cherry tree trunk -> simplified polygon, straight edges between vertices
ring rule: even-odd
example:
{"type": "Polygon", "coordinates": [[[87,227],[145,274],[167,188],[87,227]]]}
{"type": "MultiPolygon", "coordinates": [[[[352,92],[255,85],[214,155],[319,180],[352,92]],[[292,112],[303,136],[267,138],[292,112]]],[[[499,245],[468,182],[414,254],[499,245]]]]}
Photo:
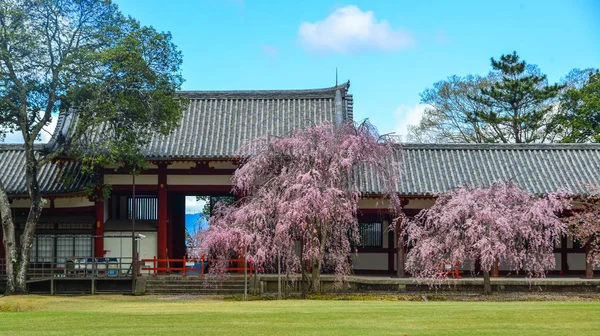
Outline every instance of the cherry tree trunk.
{"type": "Polygon", "coordinates": [[[10,203],[7,195],[1,182],[0,183],[0,213],[3,236],[3,243],[5,251],[5,256],[6,260],[5,267],[6,276],[7,280],[6,285],[6,294],[10,294],[15,293],[16,288],[15,271],[17,264],[17,256],[15,234],[14,224],[11,213],[10,203]]]}
{"type": "Polygon", "coordinates": [[[328,223],[324,222],[321,227],[320,243],[319,250],[320,258],[315,259],[312,264],[312,291],[317,293],[321,291],[321,280],[320,275],[321,268],[325,253],[326,246],[327,230],[327,224],[328,223]]]}
{"type": "Polygon", "coordinates": [[[586,278],[590,279],[594,278],[594,264],[591,257],[592,249],[590,245],[590,241],[585,245],[586,265],[586,278]]]}
{"type": "Polygon", "coordinates": [[[31,202],[29,213],[25,225],[22,236],[18,255],[15,279],[16,288],[14,293],[18,294],[27,292],[26,283],[26,279],[30,253],[33,243],[36,225],[39,219],[43,209],[44,201],[41,196],[41,192],[38,177],[38,164],[32,145],[28,150],[26,145],[26,173],[28,190],[31,202]]]}
{"type": "Polygon", "coordinates": [[[320,275],[321,261],[316,259],[313,263],[312,268],[312,292],[313,292],[317,293],[321,291],[321,280],[320,275]]]}
{"type": "Polygon", "coordinates": [[[491,287],[490,272],[488,271],[483,271],[484,290],[484,294],[491,294],[491,287]]]}

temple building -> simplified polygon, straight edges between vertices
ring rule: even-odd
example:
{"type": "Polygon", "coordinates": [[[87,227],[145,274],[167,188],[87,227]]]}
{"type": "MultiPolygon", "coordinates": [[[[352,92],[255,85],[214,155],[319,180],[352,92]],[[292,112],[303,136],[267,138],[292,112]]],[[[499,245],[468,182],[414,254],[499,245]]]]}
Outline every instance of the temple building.
{"type": "MultiPolygon", "coordinates": [[[[190,99],[178,127],[168,136],[156,136],[143,151],[150,166],[135,177],[136,211],[132,211],[133,178],[130,172],[120,168],[106,167],[101,174],[104,183],[112,186],[110,196],[103,199],[90,200],[84,189],[90,179],[80,172],[80,163],[68,160],[45,165],[39,173],[44,198],[48,200],[38,224],[31,257],[37,261],[55,258],[120,258],[132,256],[132,217],[136,220],[135,232],[143,236],[137,247],[140,259],[180,259],[186,255],[185,196],[230,197],[232,175],[239,163],[235,152],[247,140],[269,135],[283,136],[297,129],[329,121],[335,123],[353,119],[353,97],[349,92],[349,83],[322,89],[255,91],[183,91],[178,94],[190,99]]],[[[401,182],[396,191],[404,200],[406,214],[411,216],[434,204],[436,194],[464,185],[489,185],[496,181],[510,181],[540,196],[562,188],[576,194],[586,194],[585,183],[600,185],[600,144],[399,144],[394,160],[401,162],[401,182]]],[[[355,274],[403,275],[402,260],[404,251],[395,233],[388,230],[390,218],[381,196],[383,189],[376,176],[364,170],[359,181],[364,196],[359,203],[360,211],[359,221],[362,243],[352,260],[355,274]]],[[[29,207],[24,171],[25,159],[21,145],[0,145],[0,178],[10,196],[17,231],[22,230],[29,207]]],[[[564,237],[555,250],[556,266],[552,274],[583,274],[586,270],[584,249],[568,237],[564,237]]],[[[70,118],[60,117],[55,132],[66,132],[69,128],[70,118]]],[[[5,257],[3,246],[0,250],[0,259],[5,257]]]]}

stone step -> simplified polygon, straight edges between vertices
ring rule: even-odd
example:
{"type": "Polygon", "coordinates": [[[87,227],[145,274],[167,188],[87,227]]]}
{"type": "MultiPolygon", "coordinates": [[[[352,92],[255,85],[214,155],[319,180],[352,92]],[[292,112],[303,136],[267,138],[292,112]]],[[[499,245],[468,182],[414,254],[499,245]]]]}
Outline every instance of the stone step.
{"type": "Polygon", "coordinates": [[[167,285],[157,286],[147,285],[146,288],[149,289],[163,289],[167,290],[176,289],[180,289],[184,290],[185,289],[189,290],[200,289],[224,289],[239,290],[243,290],[245,286],[191,286],[187,286],[167,285]]]}
{"type": "MultiPolygon", "coordinates": [[[[189,277],[185,278],[179,277],[149,277],[146,281],[146,294],[167,295],[172,294],[187,294],[208,295],[231,294],[244,294],[245,280],[238,278],[230,279],[218,282],[206,282],[204,277],[189,277]]],[[[250,280],[247,286],[250,287],[250,280]]]]}
{"type": "Polygon", "coordinates": [[[220,290],[208,289],[204,290],[200,289],[190,290],[178,290],[172,289],[168,290],[160,289],[147,289],[146,294],[168,295],[179,294],[186,294],[209,295],[232,294],[243,294],[244,290],[220,290]]]}
{"type": "Polygon", "coordinates": [[[155,281],[147,281],[148,285],[152,284],[153,285],[171,285],[192,286],[206,286],[204,285],[213,286],[220,286],[224,285],[239,286],[244,286],[244,282],[233,282],[205,283],[204,281],[192,282],[179,282],[159,281],[161,282],[155,281]]]}

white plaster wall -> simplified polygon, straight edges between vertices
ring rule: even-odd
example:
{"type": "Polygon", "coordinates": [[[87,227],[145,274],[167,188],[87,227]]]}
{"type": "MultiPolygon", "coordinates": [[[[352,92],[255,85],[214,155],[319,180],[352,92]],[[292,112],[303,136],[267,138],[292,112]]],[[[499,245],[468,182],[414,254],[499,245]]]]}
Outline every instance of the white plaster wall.
{"type": "MultiPolygon", "coordinates": [[[[89,201],[87,197],[75,196],[76,197],[55,198],[54,203],[56,208],[64,208],[85,207],[94,206],[94,203],[89,201]]],[[[11,204],[11,208],[28,208],[32,205],[29,199],[15,199],[11,204]]],[[[51,202],[48,198],[44,208],[50,208],[51,202]]]]}
{"type": "MultiPolygon", "coordinates": [[[[15,199],[11,204],[11,208],[29,208],[31,205],[31,203],[29,199],[15,199]]],[[[44,208],[50,208],[50,201],[48,200],[44,206],[44,208]]]]}
{"type": "Polygon", "coordinates": [[[365,198],[359,200],[358,205],[359,208],[368,209],[387,209],[388,207],[389,202],[387,200],[379,198],[365,198]]]}
{"type": "Polygon", "coordinates": [[[226,175],[201,175],[197,176],[191,175],[167,175],[167,184],[170,185],[232,185],[232,176],[226,175]]]}
{"type": "MultiPolygon", "coordinates": [[[[174,162],[166,167],[168,170],[173,169],[188,169],[192,168],[196,166],[196,161],[181,161],[179,162],[174,162]]],[[[210,161],[208,164],[209,167],[217,169],[236,169],[238,166],[228,161],[210,161]]]]}
{"type": "MultiPolygon", "coordinates": [[[[389,207],[389,203],[387,199],[379,198],[365,198],[358,201],[359,208],[366,209],[386,209],[389,207]]],[[[435,203],[435,199],[431,198],[408,198],[408,204],[403,208],[410,209],[421,209],[428,208],[432,207],[435,203]]]]}
{"type": "Polygon", "coordinates": [[[354,269],[363,270],[388,270],[388,253],[359,253],[357,254],[352,254],[352,261],[354,269]]]}
{"type": "Polygon", "coordinates": [[[569,253],[567,256],[567,262],[569,266],[569,270],[586,270],[585,253],[569,253]]]}
{"type": "MultiPolygon", "coordinates": [[[[108,174],[104,176],[104,183],[114,185],[129,185],[133,184],[132,176],[127,174],[108,174]]],[[[158,175],[136,175],[136,184],[141,185],[158,185],[158,175]]]]}
{"type": "Polygon", "coordinates": [[[54,200],[55,207],[58,208],[66,208],[81,207],[85,207],[94,206],[95,204],[94,202],[90,202],[87,197],[75,197],[73,198],[58,198],[54,200]]]}
{"type": "Polygon", "coordinates": [[[562,256],[560,253],[554,253],[555,261],[555,265],[554,270],[561,270],[562,256]]]}

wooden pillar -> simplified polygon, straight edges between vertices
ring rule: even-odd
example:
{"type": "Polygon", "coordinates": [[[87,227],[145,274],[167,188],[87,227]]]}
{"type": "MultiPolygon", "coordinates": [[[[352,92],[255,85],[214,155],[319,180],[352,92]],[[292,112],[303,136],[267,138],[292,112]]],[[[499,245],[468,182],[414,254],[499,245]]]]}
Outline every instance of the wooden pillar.
{"type": "Polygon", "coordinates": [[[568,264],[567,243],[567,237],[568,236],[564,235],[561,238],[561,246],[560,250],[561,258],[561,266],[560,275],[563,275],[569,273],[568,264]]]}
{"type": "MultiPolygon", "coordinates": [[[[158,165],[158,214],[157,251],[158,259],[166,259],[167,257],[167,203],[167,165],[163,163],[158,165]]],[[[159,262],[159,267],[166,267],[166,263],[163,262],[159,262]]]]}
{"type": "Polygon", "coordinates": [[[172,218],[173,214],[173,196],[167,194],[167,255],[169,259],[175,258],[174,257],[173,248],[173,222],[172,218]]]}
{"type": "Polygon", "coordinates": [[[492,266],[491,272],[491,277],[497,278],[498,276],[499,278],[499,262],[497,259],[492,266]]]}
{"type": "Polygon", "coordinates": [[[104,202],[97,200],[95,203],[95,216],[96,220],[94,233],[96,237],[94,239],[94,257],[104,257],[104,238],[99,236],[104,236],[104,202]]]}
{"type": "Polygon", "coordinates": [[[405,277],[405,262],[404,239],[404,235],[402,230],[402,226],[401,219],[399,219],[396,226],[396,248],[397,262],[396,277],[405,277]]]}
{"type": "MultiPolygon", "coordinates": [[[[395,247],[394,236],[394,232],[392,231],[387,230],[388,232],[388,249],[387,247],[388,255],[388,273],[393,276],[395,272],[394,273],[395,268],[394,257],[395,257],[395,253],[394,245],[395,247]]],[[[390,225],[391,221],[388,221],[388,225],[390,225]]]]}

